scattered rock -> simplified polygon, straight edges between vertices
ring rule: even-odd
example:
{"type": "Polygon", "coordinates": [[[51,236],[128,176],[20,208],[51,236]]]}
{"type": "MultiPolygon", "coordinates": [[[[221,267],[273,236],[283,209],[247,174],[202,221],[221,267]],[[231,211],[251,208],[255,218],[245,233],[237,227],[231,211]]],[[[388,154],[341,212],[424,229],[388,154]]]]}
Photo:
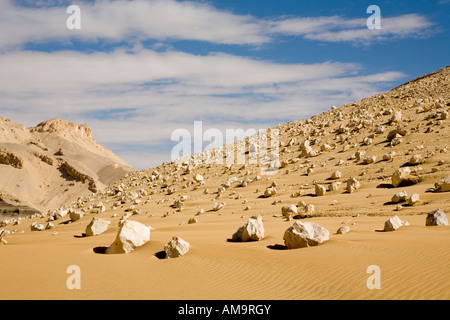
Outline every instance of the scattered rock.
{"type": "Polygon", "coordinates": [[[304,222],[296,221],[293,225],[285,231],[283,239],[287,248],[290,249],[305,247],[316,246],[328,240],[330,235],[328,230],[315,223],[311,222],[304,222]]]}
{"type": "Polygon", "coordinates": [[[408,198],[407,192],[405,191],[400,191],[402,192],[397,193],[392,197],[391,202],[393,203],[397,203],[406,201],[408,198]]]}
{"type": "Polygon", "coordinates": [[[45,230],[45,226],[42,224],[38,224],[37,222],[33,222],[35,223],[32,223],[31,227],[31,231],[43,231],[45,230]]]}
{"type": "Polygon", "coordinates": [[[225,203],[223,202],[219,202],[221,203],[215,203],[215,204],[212,210],[214,211],[218,211],[224,207],[225,205],[225,203]]]}
{"type": "Polygon", "coordinates": [[[334,191],[338,190],[338,189],[341,184],[341,182],[335,181],[336,182],[332,182],[329,186],[329,191],[334,191]]]}
{"type": "Polygon", "coordinates": [[[275,187],[270,187],[266,188],[266,189],[264,193],[264,197],[270,197],[276,194],[277,194],[277,189],[276,191],[275,187]]]}
{"type": "Polygon", "coordinates": [[[352,177],[353,178],[348,179],[347,182],[347,191],[348,193],[352,193],[356,191],[359,187],[360,189],[360,182],[356,179],[352,177]]]}
{"type": "Polygon", "coordinates": [[[414,194],[408,199],[408,203],[410,206],[414,206],[417,205],[420,201],[420,195],[418,194],[414,194]]]}
{"type": "Polygon", "coordinates": [[[448,220],[445,214],[441,209],[439,209],[429,212],[426,218],[426,226],[448,226],[448,220]]]}
{"type": "Polygon", "coordinates": [[[281,208],[281,212],[284,217],[286,217],[290,215],[294,215],[298,213],[298,211],[297,206],[296,206],[293,204],[288,204],[290,205],[284,206],[281,208]]]}
{"type": "Polygon", "coordinates": [[[408,167],[404,167],[397,169],[394,173],[391,178],[392,185],[395,187],[408,186],[416,184],[420,182],[420,178],[416,176],[411,175],[411,169],[408,167]]]}
{"type": "Polygon", "coordinates": [[[56,227],[50,222],[48,222],[45,228],[45,230],[53,229],[56,227]]]}
{"type": "Polygon", "coordinates": [[[164,247],[164,250],[166,254],[166,259],[173,258],[181,257],[182,256],[189,252],[190,248],[190,244],[184,240],[178,237],[173,237],[171,241],[167,243],[164,247]]]}
{"type": "Polygon", "coordinates": [[[83,216],[82,212],[71,210],[69,210],[69,215],[72,222],[76,221],[82,218],[83,216]]]}
{"type": "Polygon", "coordinates": [[[417,154],[412,156],[408,163],[410,165],[418,165],[423,163],[424,161],[422,156],[417,154]]]}
{"type": "Polygon", "coordinates": [[[345,234],[349,232],[350,231],[350,227],[346,226],[344,226],[340,227],[337,231],[336,234],[345,234]]]}
{"type": "Polygon", "coordinates": [[[232,237],[232,241],[240,241],[244,242],[249,241],[258,241],[263,239],[265,231],[263,225],[262,218],[259,214],[258,216],[253,216],[245,222],[246,223],[235,232],[232,237]]]}
{"type": "Polygon", "coordinates": [[[95,217],[91,220],[91,221],[87,226],[85,232],[86,236],[96,236],[106,231],[108,227],[111,222],[106,220],[95,217]]]}
{"type": "Polygon", "coordinates": [[[342,173],[339,171],[334,171],[331,176],[330,179],[336,180],[337,179],[341,179],[342,177],[342,173]]]}
{"type": "Polygon", "coordinates": [[[108,249],[107,248],[105,253],[110,254],[119,254],[123,253],[127,254],[133,251],[144,244],[149,241],[150,237],[150,228],[139,222],[129,220],[125,220],[122,224],[119,230],[115,240],[108,249]]]}
{"type": "Polygon", "coordinates": [[[450,191],[450,176],[449,176],[442,178],[442,179],[435,183],[435,191],[440,192],[446,192],[450,191]]]}
{"type": "Polygon", "coordinates": [[[191,218],[188,220],[188,224],[193,224],[198,222],[198,221],[194,216],[193,218],[191,218]]]}
{"type": "Polygon", "coordinates": [[[316,184],[315,187],[315,192],[316,196],[322,196],[326,194],[326,187],[318,184],[316,184]]]}
{"type": "Polygon", "coordinates": [[[393,216],[386,221],[384,227],[384,231],[394,231],[401,227],[403,225],[403,221],[397,216],[393,216]]]}

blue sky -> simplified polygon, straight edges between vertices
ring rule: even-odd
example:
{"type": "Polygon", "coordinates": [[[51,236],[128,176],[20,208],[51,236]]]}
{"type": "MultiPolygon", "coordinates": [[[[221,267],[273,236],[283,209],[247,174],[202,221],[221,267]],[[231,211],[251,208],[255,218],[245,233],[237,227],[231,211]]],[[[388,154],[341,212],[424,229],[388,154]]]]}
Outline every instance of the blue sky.
{"type": "Polygon", "coordinates": [[[414,1],[373,1],[213,0],[209,1],[135,0],[72,1],[60,0],[7,0],[0,2],[0,115],[28,126],[56,117],[92,126],[95,139],[140,170],[170,160],[170,151],[176,143],[170,140],[172,132],[180,127],[193,131],[193,121],[203,120],[203,128],[234,129],[262,129],[278,124],[301,119],[329,110],[331,105],[339,106],[392,88],[409,80],[447,66],[450,53],[449,36],[450,0],[414,1]],[[68,30],[66,9],[73,3],[81,8],[81,30],[68,30]],[[381,30],[369,30],[366,25],[368,5],[379,5],[381,12],[381,30]]]}

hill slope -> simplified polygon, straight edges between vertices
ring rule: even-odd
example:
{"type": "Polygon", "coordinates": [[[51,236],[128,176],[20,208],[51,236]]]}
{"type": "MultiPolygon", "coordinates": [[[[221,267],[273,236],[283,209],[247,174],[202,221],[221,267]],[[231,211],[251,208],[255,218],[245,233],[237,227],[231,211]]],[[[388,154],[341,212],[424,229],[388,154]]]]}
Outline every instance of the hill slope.
{"type": "Polygon", "coordinates": [[[60,119],[55,119],[40,123],[35,127],[29,128],[4,118],[0,118],[0,187],[3,201],[16,205],[22,205],[44,212],[52,208],[60,206],[79,197],[101,189],[133,170],[130,166],[110,151],[96,143],[91,134],[91,129],[85,125],[79,125],[60,119]]]}

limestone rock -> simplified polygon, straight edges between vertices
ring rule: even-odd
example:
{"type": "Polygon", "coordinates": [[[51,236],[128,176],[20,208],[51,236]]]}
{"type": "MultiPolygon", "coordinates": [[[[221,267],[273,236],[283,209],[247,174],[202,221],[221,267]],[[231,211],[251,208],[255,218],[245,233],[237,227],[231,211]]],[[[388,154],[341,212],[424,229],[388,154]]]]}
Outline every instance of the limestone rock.
{"type": "Polygon", "coordinates": [[[277,194],[277,190],[273,187],[270,187],[266,188],[266,189],[264,193],[264,197],[266,197],[266,198],[274,195],[277,194]]]}
{"type": "Polygon", "coordinates": [[[150,237],[150,228],[139,222],[129,220],[125,220],[122,224],[119,230],[115,240],[111,245],[106,251],[107,254],[116,254],[123,253],[127,254],[133,251],[144,244],[149,241],[150,237]]]}
{"type": "Polygon", "coordinates": [[[420,178],[415,176],[411,175],[411,169],[408,167],[403,167],[398,169],[397,169],[394,173],[391,178],[392,185],[395,187],[403,186],[407,186],[417,184],[420,180],[420,178]]]}
{"type": "Polygon", "coordinates": [[[285,217],[290,215],[294,215],[298,213],[297,205],[296,207],[294,204],[289,204],[291,205],[283,206],[281,209],[282,215],[285,217]]]}
{"type": "Polygon", "coordinates": [[[426,226],[448,226],[448,220],[445,213],[440,209],[439,209],[429,212],[426,218],[426,226]]]}
{"type": "Polygon", "coordinates": [[[360,186],[360,182],[356,179],[355,178],[351,178],[347,180],[347,191],[348,193],[352,193],[357,190],[360,186]]]}
{"type": "Polygon", "coordinates": [[[346,226],[344,226],[340,227],[337,231],[336,234],[345,234],[349,232],[350,231],[350,227],[346,226]]]}
{"type": "Polygon", "coordinates": [[[419,203],[420,199],[420,195],[418,194],[413,194],[408,200],[408,204],[411,206],[417,205],[419,203]]]}
{"type": "Polygon", "coordinates": [[[396,152],[394,151],[392,151],[388,153],[383,155],[382,159],[386,161],[392,161],[394,158],[396,154],[396,152]]]}
{"type": "Polygon", "coordinates": [[[440,192],[446,192],[450,191],[450,176],[449,176],[442,178],[442,179],[435,183],[435,191],[440,192]]]}
{"type": "Polygon", "coordinates": [[[45,230],[45,226],[42,224],[38,224],[37,222],[33,222],[35,223],[32,223],[31,227],[31,231],[41,231],[45,230]]]}
{"type": "Polygon", "coordinates": [[[198,222],[198,221],[194,216],[193,218],[191,218],[188,220],[188,224],[193,224],[198,222]]]}
{"type": "Polygon", "coordinates": [[[341,182],[335,181],[336,182],[332,182],[329,186],[329,191],[334,191],[338,190],[338,189],[341,184],[341,182]]]}
{"type": "Polygon", "coordinates": [[[108,227],[111,222],[106,220],[94,217],[91,221],[87,226],[85,232],[86,236],[95,236],[101,234],[106,231],[108,227]]]}
{"type": "Polygon", "coordinates": [[[204,180],[202,175],[198,174],[194,176],[194,180],[197,182],[200,182],[204,180]]]}
{"type": "Polygon", "coordinates": [[[315,223],[309,222],[304,222],[296,221],[293,225],[285,231],[283,239],[287,248],[290,249],[305,247],[316,246],[324,242],[325,241],[329,240],[330,235],[328,230],[315,223]]]}
{"type": "Polygon", "coordinates": [[[50,222],[49,221],[45,227],[46,230],[53,229],[55,228],[55,225],[54,225],[50,222]]]}
{"type": "Polygon", "coordinates": [[[397,216],[393,216],[385,222],[384,229],[384,231],[394,231],[401,227],[403,225],[403,221],[397,216]]]}
{"type": "Polygon", "coordinates": [[[418,165],[423,163],[424,161],[422,156],[417,154],[412,156],[408,163],[410,164],[408,165],[418,165]]]}
{"type": "Polygon", "coordinates": [[[186,254],[190,249],[190,244],[181,238],[177,237],[173,237],[172,240],[165,245],[164,250],[166,254],[166,259],[180,257],[186,254]]]}
{"type": "Polygon", "coordinates": [[[258,241],[263,239],[265,231],[263,225],[262,218],[259,214],[258,216],[253,216],[245,222],[245,224],[241,227],[234,233],[232,237],[232,241],[240,241],[244,242],[249,241],[258,241]]]}
{"type": "Polygon", "coordinates": [[[217,211],[221,209],[225,206],[225,203],[223,202],[219,202],[221,203],[216,203],[214,206],[212,210],[215,211],[217,211]]]}
{"type": "Polygon", "coordinates": [[[318,184],[316,184],[315,187],[315,192],[316,196],[321,196],[325,195],[326,191],[326,187],[318,184]]]}
{"type": "Polygon", "coordinates": [[[68,210],[65,210],[61,208],[59,209],[58,209],[54,211],[54,215],[55,219],[59,219],[64,217],[68,214],[68,210]]]}
{"type": "Polygon", "coordinates": [[[397,193],[392,197],[391,202],[393,203],[397,203],[406,201],[408,198],[407,192],[405,191],[400,191],[402,192],[397,193]]]}
{"type": "Polygon", "coordinates": [[[82,218],[83,216],[82,212],[79,211],[69,210],[69,215],[72,222],[73,220],[73,222],[78,220],[82,218]]]}
{"type": "Polygon", "coordinates": [[[333,172],[330,178],[330,179],[334,179],[333,180],[342,178],[342,173],[340,171],[336,171],[334,172],[333,172]]]}

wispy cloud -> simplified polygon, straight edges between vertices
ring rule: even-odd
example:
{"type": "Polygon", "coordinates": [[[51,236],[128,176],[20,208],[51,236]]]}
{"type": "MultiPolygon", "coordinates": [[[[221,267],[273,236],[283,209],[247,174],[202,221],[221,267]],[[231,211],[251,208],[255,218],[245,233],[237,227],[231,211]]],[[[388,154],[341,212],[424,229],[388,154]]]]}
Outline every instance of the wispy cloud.
{"type": "Polygon", "coordinates": [[[366,23],[367,19],[348,19],[336,16],[328,17],[304,18],[298,18],[284,19],[272,22],[271,32],[275,33],[302,36],[307,39],[328,42],[349,42],[369,44],[375,42],[385,41],[411,37],[424,36],[432,32],[431,28],[434,24],[424,16],[417,14],[406,14],[394,17],[381,17],[381,29],[368,29],[366,23]]]}
{"type": "Polygon", "coordinates": [[[2,98],[0,105],[3,115],[15,119],[21,119],[27,126],[36,125],[36,119],[49,119],[55,117],[63,117],[75,122],[88,123],[93,127],[98,141],[108,144],[153,145],[167,143],[173,129],[191,127],[194,120],[202,120],[216,127],[225,126],[261,129],[273,125],[275,121],[295,120],[327,109],[332,104],[338,105],[375,93],[382,84],[397,80],[405,75],[397,72],[390,72],[367,76],[360,76],[361,66],[351,63],[326,62],[315,64],[283,64],[226,54],[196,55],[173,51],[163,52],[141,49],[133,53],[118,49],[112,52],[87,53],[67,51],[49,53],[26,51],[0,55],[0,94],[2,98]]]}
{"type": "Polygon", "coordinates": [[[138,43],[147,40],[161,41],[174,40],[193,40],[221,44],[247,45],[256,46],[274,41],[278,36],[291,35],[328,42],[356,42],[381,41],[427,34],[433,24],[426,17],[418,14],[412,14],[390,17],[382,17],[382,30],[367,30],[365,18],[351,19],[337,16],[323,17],[280,17],[274,20],[257,18],[250,15],[240,15],[218,9],[209,4],[190,1],[160,0],[135,0],[131,1],[119,0],[108,0],[89,2],[79,2],[82,12],[82,29],[74,32],[66,28],[66,7],[61,5],[64,1],[50,1],[53,6],[35,4],[31,7],[18,5],[10,0],[0,2],[0,30],[9,30],[0,34],[0,49],[4,50],[17,49],[28,43],[39,43],[50,41],[69,42],[74,39],[91,42],[104,41],[115,43],[124,41],[138,43]]]}

